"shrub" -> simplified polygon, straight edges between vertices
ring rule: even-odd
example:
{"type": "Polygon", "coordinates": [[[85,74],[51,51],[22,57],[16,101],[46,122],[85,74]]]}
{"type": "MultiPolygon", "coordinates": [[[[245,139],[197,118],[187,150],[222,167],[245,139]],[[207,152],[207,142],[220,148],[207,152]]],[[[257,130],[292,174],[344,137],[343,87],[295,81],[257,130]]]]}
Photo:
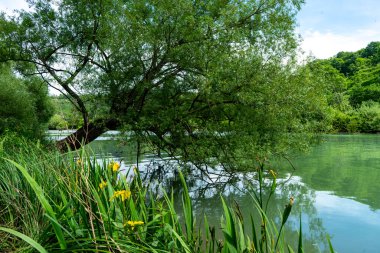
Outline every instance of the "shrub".
{"type": "Polygon", "coordinates": [[[59,114],[54,114],[49,121],[48,126],[49,129],[54,130],[61,130],[68,129],[68,125],[69,125],[67,121],[59,114]]]}
{"type": "Polygon", "coordinates": [[[349,127],[348,126],[350,122],[350,116],[338,110],[335,110],[333,116],[332,123],[332,127],[335,132],[347,132],[349,131],[349,127]]]}
{"type": "Polygon", "coordinates": [[[7,131],[14,132],[32,139],[41,137],[44,133],[44,128],[52,113],[51,105],[48,98],[48,91],[45,85],[38,79],[30,79],[26,80],[18,78],[13,74],[10,67],[5,65],[0,65],[0,99],[1,103],[0,110],[0,134],[7,131]]]}

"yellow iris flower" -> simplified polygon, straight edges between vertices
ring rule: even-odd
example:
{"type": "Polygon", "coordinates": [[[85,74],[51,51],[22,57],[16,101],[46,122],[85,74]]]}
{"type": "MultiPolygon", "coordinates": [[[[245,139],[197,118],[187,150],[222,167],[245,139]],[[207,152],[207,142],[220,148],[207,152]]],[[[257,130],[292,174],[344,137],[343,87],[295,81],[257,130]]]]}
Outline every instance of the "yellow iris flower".
{"type": "Polygon", "coordinates": [[[133,231],[135,227],[136,226],[142,225],[145,223],[142,221],[127,221],[125,225],[129,225],[130,226],[133,231]]]}
{"type": "Polygon", "coordinates": [[[113,172],[117,172],[119,169],[121,165],[119,165],[121,164],[113,161],[108,165],[109,170],[110,169],[112,169],[113,172]]]}
{"type": "Polygon", "coordinates": [[[116,198],[120,197],[122,201],[126,201],[125,200],[130,198],[131,194],[131,191],[127,190],[121,190],[119,191],[115,191],[113,195],[110,199],[110,201],[111,201],[116,198]]]}
{"type": "Polygon", "coordinates": [[[106,182],[103,180],[101,180],[101,184],[100,182],[99,187],[101,190],[107,186],[107,182],[106,182]]]}
{"type": "Polygon", "coordinates": [[[114,163],[113,164],[112,168],[113,172],[114,172],[118,171],[120,167],[120,164],[116,162],[114,163]]]}

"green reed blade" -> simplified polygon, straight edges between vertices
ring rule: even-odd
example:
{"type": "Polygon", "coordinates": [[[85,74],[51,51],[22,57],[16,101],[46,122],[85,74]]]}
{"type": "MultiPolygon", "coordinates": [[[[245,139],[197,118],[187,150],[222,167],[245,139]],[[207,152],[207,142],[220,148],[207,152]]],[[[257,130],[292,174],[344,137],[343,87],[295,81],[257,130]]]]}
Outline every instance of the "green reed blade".
{"type": "Polygon", "coordinates": [[[39,252],[42,253],[48,253],[48,251],[43,248],[40,244],[31,238],[19,232],[12,229],[7,228],[3,227],[0,227],[0,230],[11,234],[17,237],[18,237],[26,242],[39,252]]]}
{"type": "Polygon", "coordinates": [[[221,198],[224,211],[225,219],[225,225],[223,229],[223,233],[227,242],[236,250],[238,249],[238,243],[236,233],[235,223],[233,217],[229,208],[226,204],[222,196],[221,198]]]}
{"type": "Polygon", "coordinates": [[[180,235],[168,224],[166,224],[166,228],[168,228],[168,229],[177,239],[178,240],[185,251],[187,253],[193,253],[180,235]]]}
{"type": "Polygon", "coordinates": [[[259,248],[258,242],[257,240],[258,236],[257,236],[255,224],[254,219],[251,213],[250,216],[252,226],[252,230],[253,242],[254,250],[256,250],[256,252],[259,248]]]}
{"type": "Polygon", "coordinates": [[[330,253],[335,253],[335,251],[334,250],[329,236],[327,234],[327,240],[329,245],[330,253]]]}
{"type": "Polygon", "coordinates": [[[181,171],[179,171],[179,175],[183,188],[182,200],[183,208],[185,219],[185,224],[187,237],[188,241],[192,241],[193,240],[194,230],[194,225],[193,208],[191,200],[189,194],[186,182],[183,175],[181,171]]]}
{"type": "Polygon", "coordinates": [[[67,245],[60,226],[57,226],[58,222],[56,218],[55,213],[52,207],[49,202],[46,198],[44,194],[43,190],[40,186],[31,176],[25,168],[17,163],[11,160],[4,158],[6,160],[15,166],[23,175],[32,188],[41,204],[49,216],[55,221],[52,225],[59,243],[61,248],[62,249],[66,249],[67,245]]]}
{"type": "Polygon", "coordinates": [[[303,252],[302,236],[302,217],[300,213],[300,221],[299,234],[298,249],[298,253],[303,253],[304,251],[303,252]]]}

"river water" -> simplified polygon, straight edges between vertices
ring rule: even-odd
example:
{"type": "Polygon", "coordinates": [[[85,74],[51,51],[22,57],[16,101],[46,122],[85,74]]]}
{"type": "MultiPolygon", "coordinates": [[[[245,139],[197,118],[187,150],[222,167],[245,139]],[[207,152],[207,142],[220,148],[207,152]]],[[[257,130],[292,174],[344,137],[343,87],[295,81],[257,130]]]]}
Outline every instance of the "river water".
{"type": "MultiPolygon", "coordinates": [[[[323,143],[311,148],[309,153],[300,155],[292,159],[295,170],[288,162],[278,161],[273,165],[279,173],[280,189],[276,194],[271,204],[271,209],[276,214],[280,214],[291,196],[295,197],[295,202],[286,231],[287,236],[296,243],[300,212],[302,215],[302,221],[305,252],[327,252],[326,236],[329,235],[335,250],[340,253],[375,252],[380,252],[380,135],[326,135],[323,143]]],[[[191,177],[188,183],[194,205],[194,210],[199,223],[204,214],[208,217],[209,223],[219,227],[220,219],[223,213],[220,198],[222,194],[230,203],[233,199],[239,204],[243,214],[248,218],[253,209],[252,199],[245,182],[252,181],[252,173],[237,173],[228,177],[212,175],[211,178],[191,177]]],[[[118,140],[113,131],[90,145],[91,151],[121,162],[124,170],[136,165],[136,154],[134,145],[118,140]]],[[[177,183],[169,180],[178,164],[167,157],[164,161],[150,152],[139,157],[139,168],[144,176],[155,174],[155,181],[176,190],[177,183]]]]}

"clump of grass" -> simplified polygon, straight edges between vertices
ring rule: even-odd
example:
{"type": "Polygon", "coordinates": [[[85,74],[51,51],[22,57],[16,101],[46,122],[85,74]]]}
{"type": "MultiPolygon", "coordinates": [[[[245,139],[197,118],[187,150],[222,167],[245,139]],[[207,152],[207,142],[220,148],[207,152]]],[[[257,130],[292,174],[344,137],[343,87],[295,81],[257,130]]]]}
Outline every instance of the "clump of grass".
{"type": "MultiPolygon", "coordinates": [[[[251,217],[248,223],[241,214],[238,204],[232,207],[221,196],[224,212],[221,224],[223,235],[217,239],[215,227],[209,226],[206,216],[203,227],[197,227],[192,204],[184,176],[179,173],[183,188],[181,201],[183,217],[179,217],[174,207],[175,201],[173,193],[169,194],[164,191],[162,198],[149,192],[149,186],[144,186],[137,168],[121,173],[119,163],[115,161],[99,160],[84,151],[63,155],[45,150],[40,146],[18,139],[16,145],[12,145],[13,140],[1,139],[2,147],[12,147],[1,150],[0,173],[0,247],[2,252],[149,252],[205,252],[209,253],[224,252],[294,252],[282,237],[282,230],[289,216],[293,204],[291,200],[283,211],[280,227],[266,216],[268,202],[261,196],[264,189],[264,176],[271,175],[270,191],[272,196],[277,186],[275,173],[266,171],[262,163],[258,168],[259,190],[251,190],[255,211],[260,215],[260,225],[251,217]],[[252,232],[251,237],[245,232],[249,227],[252,232]],[[133,179],[129,180],[127,175],[133,175],[133,179]]],[[[298,252],[302,252],[302,232],[300,234],[298,252]]]]}

